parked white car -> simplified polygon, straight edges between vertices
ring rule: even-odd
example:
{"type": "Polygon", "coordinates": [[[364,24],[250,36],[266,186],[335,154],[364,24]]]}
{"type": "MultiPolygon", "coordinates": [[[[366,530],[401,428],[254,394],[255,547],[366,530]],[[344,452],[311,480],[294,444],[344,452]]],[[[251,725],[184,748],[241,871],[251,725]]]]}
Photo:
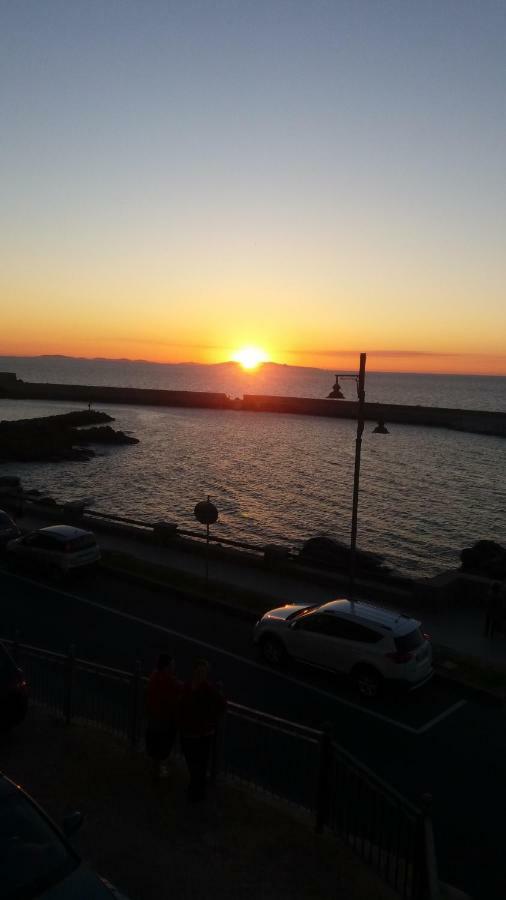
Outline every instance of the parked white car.
{"type": "Polygon", "coordinates": [[[256,623],[253,640],[259,647],[264,659],[274,665],[280,665],[287,656],[317,667],[347,674],[352,677],[361,695],[372,699],[379,694],[384,681],[404,683],[410,688],[419,687],[432,677],[432,651],[429,639],[422,631],[420,622],[407,616],[361,601],[352,602],[346,599],[338,599],[322,605],[291,604],[269,611],[256,623]]]}
{"type": "Polygon", "coordinates": [[[7,548],[8,559],[13,563],[25,564],[37,568],[64,574],[79,568],[91,566],[100,560],[100,552],[95,536],[92,532],[68,525],[53,525],[33,531],[26,535],[9,542],[7,548]]]}

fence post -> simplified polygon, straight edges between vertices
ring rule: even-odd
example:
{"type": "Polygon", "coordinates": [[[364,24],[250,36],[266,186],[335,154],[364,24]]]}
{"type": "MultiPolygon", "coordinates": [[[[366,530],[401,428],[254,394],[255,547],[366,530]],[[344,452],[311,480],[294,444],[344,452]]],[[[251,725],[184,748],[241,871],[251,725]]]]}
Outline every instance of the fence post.
{"type": "Polygon", "coordinates": [[[325,726],[320,737],[316,794],[315,815],[315,827],[316,833],[322,833],[328,818],[328,810],[330,771],[332,756],[332,744],[329,732],[325,726]]]}
{"type": "Polygon", "coordinates": [[[422,897],[427,900],[440,900],[440,885],[439,880],[432,819],[432,796],[427,793],[422,796],[422,800],[421,807],[422,811],[421,826],[421,851],[422,857],[421,861],[422,877],[422,897]]]}
{"type": "Polygon", "coordinates": [[[71,644],[69,647],[69,651],[65,663],[64,692],[63,711],[65,724],[70,726],[72,718],[73,683],[74,682],[75,660],[75,645],[71,644]]]}
{"type": "Polygon", "coordinates": [[[227,710],[225,706],[224,712],[217,725],[212,744],[209,772],[209,780],[211,784],[215,784],[218,773],[222,767],[224,752],[225,724],[227,710]]]}
{"type": "Polygon", "coordinates": [[[140,718],[140,693],[142,670],[141,659],[137,658],[135,664],[131,685],[132,691],[130,730],[130,741],[133,748],[136,749],[138,742],[140,718]]]}
{"type": "Polygon", "coordinates": [[[19,628],[15,630],[13,645],[12,646],[12,656],[17,667],[21,666],[20,665],[20,650],[19,641],[20,633],[19,628]]]}

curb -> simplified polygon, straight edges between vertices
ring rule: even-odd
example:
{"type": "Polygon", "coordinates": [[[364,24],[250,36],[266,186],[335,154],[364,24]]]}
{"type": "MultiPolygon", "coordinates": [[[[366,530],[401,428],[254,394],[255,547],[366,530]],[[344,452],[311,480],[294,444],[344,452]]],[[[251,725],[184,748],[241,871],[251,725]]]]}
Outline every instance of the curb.
{"type": "Polygon", "coordinates": [[[100,564],[101,571],[141,585],[146,585],[159,592],[165,592],[169,590],[174,594],[208,608],[215,608],[232,616],[253,623],[258,619],[260,614],[242,609],[191,589],[173,588],[167,583],[152,577],[132,572],[112,564],[106,563],[102,560],[100,564]]]}

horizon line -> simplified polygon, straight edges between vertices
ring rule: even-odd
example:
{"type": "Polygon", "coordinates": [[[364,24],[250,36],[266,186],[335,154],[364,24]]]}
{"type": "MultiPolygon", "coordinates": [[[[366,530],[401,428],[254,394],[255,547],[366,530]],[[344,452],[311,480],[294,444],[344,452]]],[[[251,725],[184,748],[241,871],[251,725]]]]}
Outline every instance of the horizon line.
{"type": "MultiPolygon", "coordinates": [[[[76,361],[124,363],[137,364],[175,366],[202,366],[212,368],[228,365],[233,365],[240,369],[242,368],[239,362],[231,359],[213,363],[205,362],[196,362],[191,360],[177,362],[154,360],[139,358],[94,356],[90,357],[65,354],[12,354],[0,353],[0,359],[23,359],[27,360],[46,359],[66,359],[76,361]]],[[[401,375],[421,375],[453,377],[486,377],[505,378],[506,373],[456,372],[397,370],[393,371],[368,367],[367,373],[401,375]]],[[[396,357],[408,356],[461,358],[478,354],[454,353],[440,353],[429,351],[375,351],[367,351],[367,356],[396,357]]],[[[258,365],[257,370],[266,366],[273,366],[281,368],[305,369],[333,373],[336,367],[326,368],[319,366],[307,366],[288,363],[280,363],[273,360],[267,360],[258,365]]],[[[342,356],[360,355],[358,351],[317,351],[324,355],[329,355],[334,352],[342,356]]],[[[483,353],[484,357],[494,359],[497,355],[483,353]]],[[[290,352],[311,352],[309,351],[286,351],[290,352]]],[[[353,375],[354,369],[349,370],[353,375]]]]}

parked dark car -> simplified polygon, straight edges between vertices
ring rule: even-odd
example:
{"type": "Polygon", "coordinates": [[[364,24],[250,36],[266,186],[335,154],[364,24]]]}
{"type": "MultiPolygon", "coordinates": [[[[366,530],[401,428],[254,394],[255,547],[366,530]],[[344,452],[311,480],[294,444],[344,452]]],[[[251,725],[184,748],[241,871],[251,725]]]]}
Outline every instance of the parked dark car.
{"type": "Polygon", "coordinates": [[[83,863],[67,839],[79,828],[83,818],[80,813],[73,813],[66,817],[63,824],[65,835],[25,792],[6,777],[0,773],[0,887],[2,900],[81,900],[127,900],[114,887],[102,879],[83,863]]]}
{"type": "Polygon", "coordinates": [[[95,536],[92,532],[65,524],[44,527],[11,541],[7,545],[7,558],[10,564],[28,566],[41,570],[61,575],[69,574],[74,570],[92,568],[100,559],[100,550],[95,536]]]}
{"type": "Polygon", "coordinates": [[[27,682],[24,673],[16,664],[4,646],[0,642],[0,730],[6,730],[22,722],[27,713],[29,692],[27,682]]]}
{"type": "Polygon", "coordinates": [[[4,548],[8,541],[15,539],[21,535],[21,531],[8,513],[0,508],[0,548],[4,548]]]}

